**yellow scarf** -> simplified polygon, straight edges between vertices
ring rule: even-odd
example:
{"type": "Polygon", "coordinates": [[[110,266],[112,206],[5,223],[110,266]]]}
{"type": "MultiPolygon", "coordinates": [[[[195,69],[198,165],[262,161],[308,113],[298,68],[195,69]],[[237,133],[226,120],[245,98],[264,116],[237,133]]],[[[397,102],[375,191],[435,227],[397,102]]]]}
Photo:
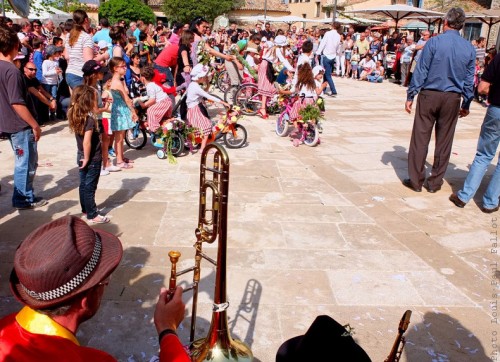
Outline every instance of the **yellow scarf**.
{"type": "Polygon", "coordinates": [[[79,343],[74,334],[56,322],[46,315],[40,313],[26,306],[15,316],[16,320],[21,327],[27,331],[34,334],[39,334],[57,336],[67,339],[79,346],[79,343]]]}

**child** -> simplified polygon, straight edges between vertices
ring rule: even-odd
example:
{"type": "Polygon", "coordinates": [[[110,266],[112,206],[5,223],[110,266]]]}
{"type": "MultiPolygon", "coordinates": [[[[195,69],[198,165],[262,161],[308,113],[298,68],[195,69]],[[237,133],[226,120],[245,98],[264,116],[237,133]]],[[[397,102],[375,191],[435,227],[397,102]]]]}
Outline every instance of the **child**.
{"type": "Polygon", "coordinates": [[[376,65],[374,69],[371,74],[367,76],[367,80],[370,82],[378,83],[382,83],[384,78],[385,70],[380,60],[376,60],[376,65]]]}
{"type": "Polygon", "coordinates": [[[209,94],[202,89],[200,85],[206,82],[207,80],[208,67],[198,63],[191,72],[191,79],[192,81],[189,85],[187,90],[186,101],[188,109],[187,114],[188,122],[194,127],[199,129],[203,136],[200,152],[203,151],[208,139],[209,134],[212,130],[212,123],[208,116],[208,112],[201,102],[205,98],[214,102],[223,104],[224,106],[229,107],[229,104],[209,94]]]}
{"type": "Polygon", "coordinates": [[[124,50],[125,50],[126,55],[130,57],[132,55],[130,54],[136,53],[138,52],[138,48],[136,42],[137,44],[137,40],[134,35],[133,37],[129,37],[128,40],[127,45],[126,45],[124,50]]]}
{"type": "MultiPolygon", "coordinates": [[[[59,66],[59,59],[61,55],[63,50],[62,48],[58,48],[53,45],[49,45],[46,49],[46,58],[42,64],[42,80],[41,82],[44,89],[50,94],[53,99],[57,99],[58,91],[59,76],[62,74],[62,70],[59,66]]],[[[55,120],[55,109],[50,112],[50,118],[55,120]]]]}
{"type": "Polygon", "coordinates": [[[103,66],[106,66],[110,58],[109,49],[109,47],[108,43],[104,40],[100,40],[98,43],[98,50],[94,55],[94,60],[96,61],[103,66]]]}
{"type": "Polygon", "coordinates": [[[324,76],[325,70],[323,66],[319,65],[318,65],[313,68],[313,74],[315,82],[317,93],[318,95],[322,93],[322,92],[328,85],[328,83],[324,80],[324,76]],[[319,93],[318,91],[319,88],[319,93]]]}
{"type": "MultiPolygon", "coordinates": [[[[99,130],[103,133],[103,123],[102,125],[103,112],[109,112],[111,108],[111,102],[103,102],[103,95],[102,97],[103,90],[99,83],[104,79],[104,74],[107,70],[107,68],[103,67],[94,60],[90,60],[86,62],[82,68],[84,81],[84,84],[91,86],[97,91],[97,100],[95,113],[97,117],[99,126],[99,130]]],[[[103,165],[100,176],[105,176],[112,172],[120,171],[121,169],[118,167],[108,164],[108,157],[103,157],[103,165]]],[[[103,146],[108,147],[109,143],[109,138],[106,142],[102,142],[103,146]]]]}
{"type": "MultiPolygon", "coordinates": [[[[257,74],[258,69],[258,65],[260,62],[260,58],[258,49],[254,47],[249,47],[246,49],[247,53],[247,54],[245,59],[247,63],[249,68],[254,70],[255,74],[257,74]]],[[[246,82],[250,82],[255,83],[255,80],[251,74],[248,68],[245,65],[243,72],[243,77],[246,82]]]]}
{"type": "Polygon", "coordinates": [[[358,64],[360,60],[360,56],[358,53],[358,48],[356,47],[354,47],[352,53],[351,59],[352,79],[358,79],[358,64]]]}
{"type": "Polygon", "coordinates": [[[150,131],[155,132],[162,124],[162,120],[166,117],[170,117],[172,110],[172,101],[159,85],[153,82],[155,74],[154,68],[151,66],[145,66],[141,72],[141,80],[146,86],[147,95],[149,99],[145,102],[138,102],[142,108],[147,108],[147,118],[150,131]]]}
{"type": "Polygon", "coordinates": [[[43,59],[44,61],[43,55],[44,45],[43,41],[39,38],[34,38],[33,41],[33,50],[34,48],[33,57],[33,62],[35,65],[37,69],[36,74],[36,78],[41,82],[43,78],[42,71],[43,59]]]}
{"type": "Polygon", "coordinates": [[[107,223],[111,220],[105,216],[99,214],[95,200],[95,195],[100,174],[102,160],[101,145],[97,128],[97,121],[93,113],[97,99],[97,93],[94,88],[86,85],[82,85],[75,87],[71,100],[71,105],[68,111],[69,124],[71,131],[75,133],[78,148],[77,157],[79,167],[80,179],[79,193],[81,209],[91,223],[107,223]]]}
{"type": "Polygon", "coordinates": [[[287,38],[281,34],[275,38],[273,46],[265,51],[262,58],[262,61],[259,67],[258,74],[258,93],[262,95],[262,102],[261,109],[259,109],[258,114],[262,119],[267,119],[268,117],[266,106],[268,98],[273,96],[276,92],[276,88],[273,84],[275,80],[273,64],[279,61],[286,67],[288,71],[292,72],[295,70],[284,56],[284,49],[288,44],[287,38]]]}
{"type": "Polygon", "coordinates": [[[112,164],[109,160],[109,156],[108,147],[112,144],[114,140],[113,133],[111,130],[110,119],[111,121],[111,109],[113,101],[112,95],[110,90],[112,77],[113,77],[112,73],[106,72],[103,77],[102,82],[102,91],[101,95],[103,108],[101,113],[102,117],[101,139],[102,145],[102,170],[108,171],[108,173],[111,172],[121,171],[121,168],[112,164]]]}
{"type": "Polygon", "coordinates": [[[111,111],[111,130],[113,131],[115,139],[116,165],[122,169],[129,169],[134,167],[130,164],[134,162],[124,157],[123,143],[124,141],[125,131],[133,127],[138,118],[132,102],[128,95],[127,89],[124,80],[127,69],[126,61],[120,57],[113,57],[109,63],[109,69],[113,75],[111,82],[110,90],[113,97],[113,105],[111,111]]]}
{"type": "Polygon", "coordinates": [[[297,82],[295,88],[295,92],[299,95],[299,99],[295,101],[290,112],[290,119],[294,120],[298,119],[300,110],[310,104],[315,104],[318,94],[320,94],[322,90],[317,88],[313,72],[309,63],[305,63],[298,67],[297,76],[297,82]]]}
{"type": "Polygon", "coordinates": [[[143,67],[149,64],[149,48],[147,43],[146,42],[147,38],[147,34],[143,32],[140,32],[139,37],[139,42],[138,44],[139,50],[138,52],[140,56],[140,66],[143,67]]]}

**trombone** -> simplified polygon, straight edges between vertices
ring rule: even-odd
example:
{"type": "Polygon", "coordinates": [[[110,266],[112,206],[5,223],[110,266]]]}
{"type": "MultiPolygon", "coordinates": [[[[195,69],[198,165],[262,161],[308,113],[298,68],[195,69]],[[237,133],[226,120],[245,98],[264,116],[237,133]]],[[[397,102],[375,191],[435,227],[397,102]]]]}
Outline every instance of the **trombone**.
{"type": "Polygon", "coordinates": [[[190,344],[191,360],[196,361],[208,361],[217,362],[228,361],[249,362],[253,361],[253,355],[249,347],[241,341],[233,340],[229,333],[227,315],[227,309],[229,305],[226,294],[227,244],[227,218],[229,187],[229,158],[225,149],[220,145],[213,143],[205,147],[201,155],[199,208],[198,225],[195,231],[196,241],[194,245],[195,251],[195,262],[193,267],[177,272],[176,265],[181,255],[176,251],[168,252],[172,266],[169,287],[170,291],[175,290],[177,277],[193,271],[193,284],[184,291],[193,290],[193,299],[190,336],[190,344]],[[214,297],[212,319],[207,337],[195,340],[198,293],[202,258],[206,260],[216,267],[216,273],[214,297]],[[217,260],[212,259],[202,251],[203,242],[212,243],[218,240],[217,260]],[[209,156],[212,160],[209,164],[209,156]],[[207,200],[211,201],[207,206],[207,200]]]}

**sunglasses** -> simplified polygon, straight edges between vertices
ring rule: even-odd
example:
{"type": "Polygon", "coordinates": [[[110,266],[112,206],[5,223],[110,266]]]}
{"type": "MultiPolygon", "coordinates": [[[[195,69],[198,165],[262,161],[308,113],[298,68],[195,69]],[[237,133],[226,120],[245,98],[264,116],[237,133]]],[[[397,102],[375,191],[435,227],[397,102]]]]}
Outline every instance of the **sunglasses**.
{"type": "Polygon", "coordinates": [[[31,71],[37,71],[37,68],[25,68],[31,71]]]}

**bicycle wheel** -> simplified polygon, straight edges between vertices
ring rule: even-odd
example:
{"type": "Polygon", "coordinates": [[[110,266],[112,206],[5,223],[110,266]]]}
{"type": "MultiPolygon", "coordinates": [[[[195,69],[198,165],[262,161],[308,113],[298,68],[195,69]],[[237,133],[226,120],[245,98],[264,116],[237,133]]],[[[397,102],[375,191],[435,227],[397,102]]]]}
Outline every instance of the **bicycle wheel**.
{"type": "Polygon", "coordinates": [[[224,95],[224,101],[228,103],[230,103],[234,102],[234,98],[236,93],[238,90],[239,86],[229,86],[225,92],[224,95]]]}
{"type": "Polygon", "coordinates": [[[239,88],[234,97],[233,104],[238,106],[241,108],[241,112],[245,115],[256,115],[258,110],[261,108],[261,97],[258,93],[258,89],[257,85],[251,84],[244,84],[239,88]]]}
{"type": "Polygon", "coordinates": [[[230,85],[230,79],[228,74],[226,70],[222,70],[218,75],[217,82],[217,87],[223,92],[225,92],[230,85]]]}
{"type": "Polygon", "coordinates": [[[172,137],[170,149],[172,154],[177,157],[178,156],[183,153],[184,149],[184,144],[185,142],[183,136],[179,134],[176,134],[172,136],[172,137]]]}
{"type": "Polygon", "coordinates": [[[302,132],[305,132],[304,144],[305,144],[310,147],[313,147],[317,145],[319,140],[319,133],[316,124],[309,123],[303,125],[303,129],[302,132]]]}
{"type": "Polygon", "coordinates": [[[290,117],[288,111],[283,111],[279,116],[276,121],[276,126],[275,131],[277,135],[281,137],[285,137],[287,135],[288,131],[288,126],[290,117]]]}
{"type": "Polygon", "coordinates": [[[229,148],[239,148],[243,146],[246,142],[247,138],[247,133],[246,128],[239,124],[234,125],[234,130],[231,130],[224,134],[224,141],[225,145],[229,148]]]}
{"type": "Polygon", "coordinates": [[[128,146],[133,149],[137,149],[137,150],[142,148],[146,145],[147,141],[147,134],[145,129],[141,128],[140,127],[138,123],[134,128],[130,129],[127,130],[125,134],[125,141],[128,146]]]}

